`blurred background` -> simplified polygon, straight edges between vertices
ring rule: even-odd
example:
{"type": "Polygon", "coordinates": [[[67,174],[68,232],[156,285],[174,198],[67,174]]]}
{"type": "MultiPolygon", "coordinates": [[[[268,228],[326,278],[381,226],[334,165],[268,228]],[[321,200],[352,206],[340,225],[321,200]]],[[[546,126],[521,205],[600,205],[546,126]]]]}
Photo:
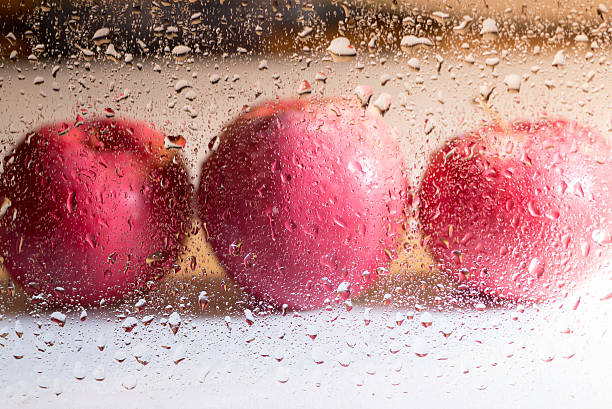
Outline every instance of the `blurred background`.
{"type": "MultiPolygon", "coordinates": [[[[197,56],[209,53],[234,53],[239,46],[249,53],[292,52],[297,41],[304,47],[311,47],[313,51],[323,46],[329,38],[343,32],[353,43],[368,42],[377,35],[380,50],[393,50],[396,45],[392,39],[402,35],[425,33],[448,37],[450,33],[445,27],[460,26],[465,14],[475,19],[493,18],[498,20],[500,33],[508,40],[524,37],[537,38],[552,35],[559,40],[568,40],[578,34],[586,34],[606,21],[607,11],[606,1],[525,1],[483,0],[471,2],[457,0],[437,1],[361,0],[357,1],[227,0],[129,0],[85,1],[53,0],[38,1],[28,0],[6,0],[0,5],[1,27],[4,34],[0,46],[1,55],[7,57],[15,50],[22,59],[33,54],[39,58],[69,57],[81,48],[90,48],[88,41],[100,27],[111,27],[118,33],[112,40],[116,50],[135,55],[159,55],[170,50],[163,50],[167,44],[179,43],[191,46],[197,56]],[[303,31],[308,27],[312,29],[312,34],[303,31]],[[15,38],[7,37],[12,32],[15,38]]],[[[464,30],[454,30],[454,34],[479,32],[476,23],[464,30]]]]}

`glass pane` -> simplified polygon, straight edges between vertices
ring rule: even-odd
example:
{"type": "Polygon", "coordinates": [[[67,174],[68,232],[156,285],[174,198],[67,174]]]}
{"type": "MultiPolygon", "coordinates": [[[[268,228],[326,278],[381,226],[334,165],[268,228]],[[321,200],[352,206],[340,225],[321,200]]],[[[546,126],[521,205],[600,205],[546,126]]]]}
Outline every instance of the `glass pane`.
{"type": "Polygon", "coordinates": [[[0,104],[2,160],[0,178],[0,400],[8,407],[208,406],[215,407],[396,407],[406,403],[421,407],[606,407],[612,404],[605,377],[611,341],[607,319],[612,309],[612,163],[609,5],[586,2],[462,2],[161,0],[87,2],[56,0],[38,2],[11,0],[0,6],[0,104]]]}

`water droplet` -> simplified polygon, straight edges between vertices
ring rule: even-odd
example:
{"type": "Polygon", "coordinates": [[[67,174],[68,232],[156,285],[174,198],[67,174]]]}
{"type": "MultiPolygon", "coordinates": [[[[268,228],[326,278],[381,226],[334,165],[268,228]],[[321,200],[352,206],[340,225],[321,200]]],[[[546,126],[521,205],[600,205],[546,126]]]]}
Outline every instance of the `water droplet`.
{"type": "Polygon", "coordinates": [[[343,301],[349,298],[351,293],[351,286],[350,282],[344,281],[342,282],[341,282],[337,288],[337,294],[339,298],[343,301]]]}
{"type": "Polygon", "coordinates": [[[78,361],[74,364],[73,369],[73,375],[75,379],[80,380],[81,380],[85,379],[86,375],[86,371],[84,365],[79,361],[78,361]]]}
{"type": "Polygon", "coordinates": [[[485,60],[485,64],[488,66],[493,67],[497,66],[499,64],[500,60],[498,57],[490,57],[485,60]]]}
{"type": "Polygon", "coordinates": [[[410,58],[407,63],[408,67],[416,71],[419,71],[421,67],[419,60],[417,58],[413,57],[414,58],[410,58]]]}
{"type": "Polygon", "coordinates": [[[363,107],[367,106],[373,94],[373,90],[370,86],[364,85],[359,85],[354,89],[354,94],[357,96],[361,103],[363,107]]]}
{"type": "Polygon", "coordinates": [[[433,321],[433,317],[431,313],[428,312],[424,312],[421,316],[420,321],[422,326],[426,328],[428,328],[432,325],[433,321]]]}
{"type": "Polygon", "coordinates": [[[105,369],[103,365],[97,365],[94,369],[92,373],[93,378],[97,381],[103,381],[105,378],[105,369]]]}
{"type": "Polygon", "coordinates": [[[97,348],[101,351],[102,351],[105,349],[106,345],[106,340],[103,335],[99,335],[97,340],[96,343],[97,348]]]}
{"type": "Polygon", "coordinates": [[[145,299],[143,297],[136,302],[135,306],[134,306],[137,311],[139,311],[143,309],[147,303],[145,299]]]}
{"type": "Polygon", "coordinates": [[[315,363],[315,364],[320,365],[324,363],[326,354],[325,351],[319,348],[314,348],[312,352],[312,358],[315,363]]]}
{"type": "Polygon", "coordinates": [[[124,362],[127,356],[126,357],[126,352],[122,349],[120,349],[116,351],[113,357],[116,361],[120,363],[124,362]]]}
{"type": "Polygon", "coordinates": [[[284,365],[280,365],[276,370],[275,376],[278,382],[283,384],[288,382],[290,373],[288,367],[284,365]]]}
{"type": "Polygon", "coordinates": [[[21,359],[25,356],[25,348],[23,344],[22,343],[18,343],[13,346],[11,353],[11,354],[14,358],[18,360],[21,359]]]}
{"type": "Polygon", "coordinates": [[[168,320],[168,324],[174,335],[175,334],[176,335],[181,325],[181,318],[179,314],[175,311],[169,316],[168,320]]]}
{"type": "Polygon", "coordinates": [[[175,59],[179,60],[183,60],[187,58],[187,57],[191,52],[192,51],[190,47],[183,45],[176,45],[172,50],[172,54],[175,59]]]}
{"type": "Polygon", "coordinates": [[[381,114],[385,114],[390,108],[392,103],[392,98],[390,94],[386,93],[382,93],[375,101],[373,104],[374,107],[378,109],[378,110],[381,114]]]}
{"type": "Polygon", "coordinates": [[[450,323],[446,322],[439,326],[439,331],[444,337],[445,338],[449,338],[453,331],[453,327],[450,323]]]}
{"type": "Polygon", "coordinates": [[[417,46],[433,46],[433,43],[427,38],[423,37],[419,37],[412,35],[408,35],[403,37],[400,43],[400,46],[404,48],[409,48],[417,46]]]}
{"type": "Polygon", "coordinates": [[[520,91],[521,83],[521,78],[519,75],[515,74],[509,74],[504,78],[504,82],[507,87],[508,91],[513,92],[518,92],[520,91]]]}
{"type": "Polygon", "coordinates": [[[418,338],[414,340],[413,345],[413,352],[419,357],[424,357],[428,355],[429,351],[429,347],[425,341],[425,340],[421,338],[418,338]]]}
{"type": "Polygon", "coordinates": [[[313,32],[313,28],[309,26],[306,26],[298,33],[298,37],[303,39],[307,37],[313,32]]]}
{"type": "Polygon", "coordinates": [[[555,55],[552,62],[552,66],[558,67],[559,68],[563,67],[566,63],[566,58],[563,50],[559,50],[555,55]]]}
{"type": "Polygon", "coordinates": [[[186,359],[187,352],[184,344],[180,343],[174,348],[172,359],[172,360],[176,366],[177,365],[181,362],[186,359]]]}
{"type": "Polygon", "coordinates": [[[255,321],[254,315],[250,309],[245,309],[244,311],[246,323],[249,325],[253,325],[255,321]]]}
{"type": "Polygon", "coordinates": [[[609,230],[598,229],[594,231],[593,232],[591,236],[593,241],[599,245],[602,246],[612,244],[612,235],[609,230]]]}
{"type": "Polygon", "coordinates": [[[98,29],[94,34],[92,38],[92,41],[97,45],[101,45],[110,42],[110,39],[108,38],[110,34],[110,29],[105,27],[98,29]]]}
{"type": "Polygon", "coordinates": [[[371,312],[372,308],[366,307],[364,310],[363,316],[364,322],[366,326],[370,324],[371,320],[371,312]]]}
{"type": "Polygon", "coordinates": [[[539,278],[544,274],[545,267],[543,262],[538,258],[537,257],[532,259],[529,265],[528,270],[530,275],[539,278]]]}
{"type": "Polygon", "coordinates": [[[199,293],[198,298],[198,303],[200,307],[201,310],[203,310],[207,307],[209,302],[209,298],[206,291],[203,291],[199,293]]]}
{"type": "Polygon", "coordinates": [[[55,378],[53,381],[52,389],[53,393],[57,396],[61,395],[63,392],[63,387],[61,382],[59,379],[55,378]]]}
{"type": "Polygon", "coordinates": [[[312,92],[312,88],[309,82],[305,80],[303,80],[297,90],[297,94],[300,95],[310,94],[312,92]]]}
{"type": "Polygon", "coordinates": [[[148,346],[143,343],[140,343],[134,347],[133,351],[133,355],[137,362],[145,366],[151,362],[152,358],[152,353],[148,346]]]}
{"type": "Polygon", "coordinates": [[[498,28],[497,24],[495,20],[491,18],[488,18],[483,21],[482,26],[480,33],[482,35],[486,37],[487,36],[496,36],[498,33],[498,28]]]}
{"type": "Polygon", "coordinates": [[[187,88],[191,88],[192,87],[190,83],[186,80],[182,79],[177,81],[174,86],[175,91],[179,93],[185,89],[187,88]]]}
{"type": "Polygon", "coordinates": [[[24,330],[22,322],[20,320],[16,320],[15,322],[14,331],[18,338],[20,338],[23,336],[24,332],[24,330]]]}
{"type": "Polygon", "coordinates": [[[337,357],[337,362],[343,367],[348,367],[352,361],[351,356],[349,352],[345,350],[340,353],[337,357]]]}
{"type": "Polygon", "coordinates": [[[126,332],[130,332],[137,326],[138,322],[135,317],[128,317],[126,318],[125,318],[121,325],[121,326],[126,332]]]}
{"type": "Polygon", "coordinates": [[[127,375],[122,381],[122,386],[127,390],[133,390],[137,385],[137,379],[136,377],[132,375],[127,375]]]}
{"type": "Polygon", "coordinates": [[[306,334],[313,340],[315,340],[318,334],[318,330],[316,326],[313,324],[314,325],[310,325],[308,329],[306,330],[306,334]]]}
{"type": "Polygon", "coordinates": [[[351,57],[356,55],[356,51],[354,47],[347,38],[343,37],[339,37],[332,40],[327,50],[333,55],[341,57],[351,57]]]}

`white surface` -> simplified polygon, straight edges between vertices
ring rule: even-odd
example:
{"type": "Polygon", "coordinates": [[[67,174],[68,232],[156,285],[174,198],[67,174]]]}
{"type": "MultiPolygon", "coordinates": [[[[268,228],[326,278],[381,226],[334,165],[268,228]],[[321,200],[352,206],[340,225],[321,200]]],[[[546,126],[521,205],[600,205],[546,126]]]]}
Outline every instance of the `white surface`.
{"type": "Polygon", "coordinates": [[[77,408],[132,407],[257,407],[280,408],[344,407],[350,408],[393,407],[407,404],[411,407],[498,408],[569,407],[610,407],[612,399],[608,386],[610,336],[606,333],[609,318],[598,300],[582,301],[574,312],[575,297],[564,304],[539,310],[528,307],[524,313],[512,310],[432,312],[433,324],[427,329],[420,324],[421,312],[399,326],[393,324],[396,310],[377,309],[371,313],[372,321],[366,326],[363,317],[363,307],[359,306],[348,312],[339,307],[330,310],[295,315],[259,317],[250,328],[243,316],[232,316],[231,331],[221,317],[182,317],[184,322],[175,336],[168,326],[160,325],[160,315],[146,328],[141,322],[130,334],[121,329],[122,318],[107,320],[92,312],[86,322],[80,322],[76,313],[70,315],[63,329],[51,321],[48,315],[35,319],[20,318],[24,333],[21,339],[14,333],[15,321],[5,320],[10,333],[0,349],[0,378],[6,384],[2,394],[6,407],[32,408],[39,407],[77,408]],[[424,357],[415,356],[415,349],[422,349],[424,343],[430,353],[424,357]],[[75,365],[82,365],[84,380],[75,379],[75,365]],[[37,350],[37,344],[53,338],[56,344],[37,350]],[[105,375],[104,381],[93,380],[101,366],[105,375]],[[135,355],[148,357],[150,361],[146,366],[136,360],[135,355]],[[126,358],[122,364],[113,359],[119,350],[126,358]],[[54,382],[59,382],[63,391],[58,397],[54,392],[54,382]],[[133,390],[126,390],[122,385],[135,380],[137,384],[133,390]],[[447,339],[441,334],[440,329],[453,331],[447,339]],[[12,354],[18,350],[24,357],[16,360],[12,354]],[[173,361],[183,353],[186,358],[177,364],[173,361]],[[98,344],[106,345],[103,351],[98,350],[98,344]],[[39,388],[40,383],[48,385],[48,389],[39,388]]]}

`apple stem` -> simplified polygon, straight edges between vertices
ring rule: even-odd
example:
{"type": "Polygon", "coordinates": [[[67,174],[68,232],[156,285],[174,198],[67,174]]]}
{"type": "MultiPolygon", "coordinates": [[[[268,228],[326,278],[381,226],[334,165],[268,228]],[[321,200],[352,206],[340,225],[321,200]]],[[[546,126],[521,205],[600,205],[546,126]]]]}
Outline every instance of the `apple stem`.
{"type": "Polygon", "coordinates": [[[508,130],[506,126],[499,113],[496,111],[491,107],[486,99],[482,98],[480,101],[481,106],[486,112],[493,121],[497,123],[497,124],[502,130],[506,135],[508,131],[508,130]]]}

